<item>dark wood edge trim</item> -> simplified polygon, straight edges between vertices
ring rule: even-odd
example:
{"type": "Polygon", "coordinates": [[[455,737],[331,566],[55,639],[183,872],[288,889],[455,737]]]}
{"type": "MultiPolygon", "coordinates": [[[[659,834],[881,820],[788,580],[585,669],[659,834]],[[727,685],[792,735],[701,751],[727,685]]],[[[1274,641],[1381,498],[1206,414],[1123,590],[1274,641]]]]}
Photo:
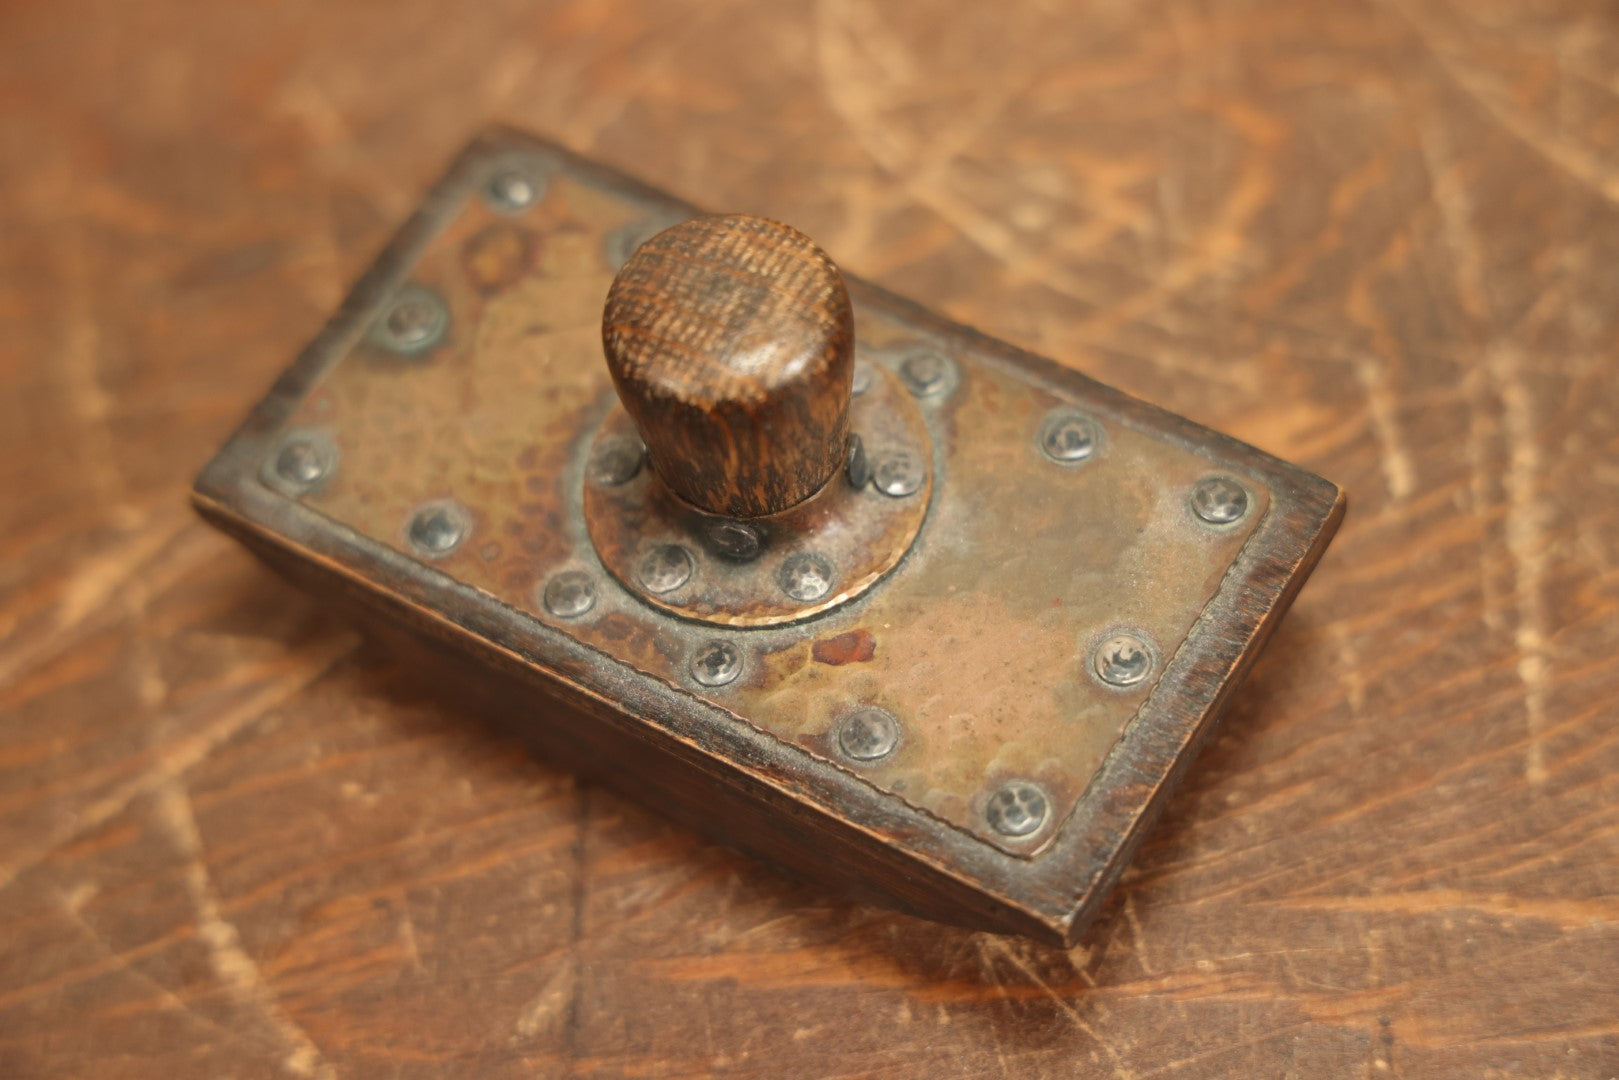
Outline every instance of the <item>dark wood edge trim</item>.
{"type": "Polygon", "coordinates": [[[1093,868],[1089,881],[1065,881],[1058,875],[1042,875],[1056,892],[1050,900],[1049,913],[1066,919],[1066,938],[1071,944],[1095,916],[1113,885],[1180,784],[1253,665],[1263,645],[1275,631],[1340,524],[1347,504],[1341,491],[1333,487],[1329,503],[1296,504],[1272,527],[1281,535],[1263,558],[1253,556],[1251,545],[1234,566],[1173,664],[1167,669],[1137,723],[1131,724],[1105,760],[1078,807],[1065,841],[1064,861],[1093,868]],[[1286,544],[1290,559],[1278,564],[1276,547],[1286,544]],[[1185,707],[1191,701],[1203,702],[1197,709],[1185,707]]]}

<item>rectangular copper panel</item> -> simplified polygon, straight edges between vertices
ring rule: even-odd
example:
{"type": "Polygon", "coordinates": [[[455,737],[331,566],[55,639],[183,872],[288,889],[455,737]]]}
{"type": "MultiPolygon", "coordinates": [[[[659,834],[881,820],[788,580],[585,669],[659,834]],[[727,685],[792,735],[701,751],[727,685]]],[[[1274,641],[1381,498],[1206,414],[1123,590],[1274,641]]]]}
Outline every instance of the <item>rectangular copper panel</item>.
{"type": "MultiPolygon", "coordinates": [[[[639,240],[696,211],[534,139],[497,131],[471,146],[317,342],[198,481],[198,505],[226,525],[408,613],[409,620],[477,657],[482,651],[625,715],[636,737],[697,747],[759,800],[758,812],[827,816],[855,847],[880,845],[885,863],[939,877],[954,891],[983,895],[987,909],[935,910],[905,894],[893,898],[930,915],[1070,940],[1119,868],[1176,770],[1325,545],[1341,511],[1341,493],[1324,480],[1045,362],[941,320],[853,278],[859,360],[887,387],[913,395],[930,439],[934,479],[919,535],[898,568],[860,597],[804,622],[764,628],[715,627],[675,617],[644,602],[607,572],[585,526],[582,509],[593,437],[619,408],[600,353],[600,307],[615,270],[639,240]],[[839,749],[838,724],[864,706],[879,706],[899,721],[899,744],[879,761],[858,761],[839,749]],[[408,535],[413,516],[430,505],[450,506],[466,536],[442,557],[430,557],[408,535]],[[691,676],[693,652],[718,636],[736,644],[745,664],[734,683],[709,689],[691,676]],[[1042,444],[1043,425],[1052,414],[1082,416],[1094,441],[1081,461],[1058,462],[1042,444]],[[558,618],[543,601],[547,582],[570,569],[590,576],[596,600],[586,613],[558,618]],[[1009,829],[993,803],[1015,790],[1038,792],[1043,819],[1025,834],[1009,829]],[[327,459],[323,476],[306,488],[277,472],[281,455],[313,447],[327,459]],[[922,393],[903,376],[904,360],[923,351],[946,359],[941,383],[922,393]],[[1230,523],[1197,511],[1199,483],[1245,502],[1230,523]],[[427,296],[438,323],[389,327],[399,298],[427,296]],[[1108,665],[1108,644],[1122,637],[1145,646],[1145,673],[1108,665]],[[635,705],[625,680],[657,687],[664,706],[635,705]],[[516,176],[520,206],[501,195],[516,176]]],[[[695,547],[697,579],[726,571],[695,547]]],[[[538,710],[525,724],[591,724],[538,710]]]]}

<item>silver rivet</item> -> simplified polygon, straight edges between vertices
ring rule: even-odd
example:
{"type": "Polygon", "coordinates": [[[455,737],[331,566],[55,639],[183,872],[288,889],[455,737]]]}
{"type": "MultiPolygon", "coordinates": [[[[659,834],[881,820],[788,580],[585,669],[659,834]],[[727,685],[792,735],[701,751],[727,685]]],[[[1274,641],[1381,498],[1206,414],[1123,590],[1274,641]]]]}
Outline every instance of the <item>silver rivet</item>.
{"type": "Polygon", "coordinates": [[[599,486],[612,487],[624,484],[639,474],[646,456],[646,447],[638,438],[616,436],[604,440],[592,458],[589,471],[591,480],[599,486]]]}
{"type": "Polygon", "coordinates": [[[721,520],[709,524],[705,531],[708,547],[717,555],[733,562],[745,562],[756,558],[763,546],[763,536],[756,526],[738,520],[721,520]]]}
{"type": "Polygon", "coordinates": [[[1007,837],[1022,837],[1034,833],[1044,824],[1049,814],[1049,800],[1040,787],[1028,781],[1016,780],[1004,784],[991,794],[985,806],[985,818],[996,832],[1007,837]]]}
{"type": "Polygon", "coordinates": [[[1242,486],[1230,478],[1222,476],[1211,476],[1201,479],[1193,488],[1190,495],[1190,504],[1195,515],[1204,522],[1213,525],[1229,525],[1238,521],[1247,513],[1249,502],[1248,494],[1242,486]]]}
{"type": "Polygon", "coordinates": [[[449,554],[463,542],[470,531],[471,523],[466,511],[454,502],[446,500],[427,504],[419,508],[411,517],[407,530],[409,540],[418,553],[435,558],[449,554]]]}
{"type": "Polygon", "coordinates": [[[839,748],[846,757],[865,762],[879,760],[891,754],[897,745],[901,734],[898,720],[886,710],[868,706],[853,712],[842,721],[838,729],[837,740],[839,748]]]}
{"type": "Polygon", "coordinates": [[[1133,686],[1143,681],[1150,673],[1154,665],[1153,651],[1143,637],[1133,633],[1119,633],[1103,641],[1094,654],[1093,667],[1098,677],[1107,684],[1118,687],[1133,686]]]}
{"type": "Polygon", "coordinates": [[[693,561],[689,552],[682,546],[675,544],[662,544],[654,547],[643,556],[637,567],[637,575],[642,585],[650,592],[656,594],[668,593],[685,585],[693,573],[693,561]]]}
{"type": "Polygon", "coordinates": [[[373,328],[373,336],[377,343],[396,352],[417,353],[431,348],[442,339],[449,320],[448,312],[442,300],[432,291],[418,285],[408,285],[401,289],[373,328]]]}
{"type": "Polygon", "coordinates": [[[1071,409],[1061,408],[1050,412],[1039,426],[1038,441],[1040,448],[1047,458],[1060,464],[1070,465],[1082,462],[1090,458],[1095,452],[1100,440],[1099,432],[1095,422],[1088,417],[1071,409]]]}
{"type": "Polygon", "coordinates": [[[517,170],[507,170],[493,176],[486,189],[486,196],[497,209],[513,212],[525,209],[535,202],[539,193],[538,185],[526,174],[517,170]]]}
{"type": "Polygon", "coordinates": [[[336,463],[337,451],[329,439],[313,432],[291,432],[280,442],[267,462],[264,477],[274,486],[290,494],[301,494],[314,488],[330,475],[336,463]]]}
{"type": "Polygon", "coordinates": [[[852,377],[851,394],[859,397],[868,391],[872,383],[873,375],[870,365],[863,361],[855,363],[852,377]]]}
{"type": "Polygon", "coordinates": [[[845,470],[845,477],[849,485],[857,490],[863,489],[872,478],[872,469],[861,439],[858,435],[851,435],[845,470]]]}
{"type": "Polygon", "coordinates": [[[927,396],[938,393],[946,387],[950,372],[950,361],[940,353],[930,350],[925,350],[911,353],[900,364],[900,373],[908,388],[917,396],[927,396]]]}
{"type": "Polygon", "coordinates": [[[693,654],[690,664],[691,675],[700,684],[707,687],[719,687],[730,683],[736,679],[741,672],[743,665],[741,653],[731,641],[716,639],[705,643],[693,654]]]}
{"type": "Polygon", "coordinates": [[[593,579],[587,572],[580,570],[565,570],[552,577],[544,589],[544,605],[551,614],[560,618],[574,618],[589,612],[596,601],[596,587],[593,579]]]}
{"type": "Polygon", "coordinates": [[[812,552],[799,552],[788,557],[781,566],[778,579],[781,588],[791,598],[800,602],[812,602],[820,599],[829,591],[832,581],[832,567],[824,557],[812,552]]]}
{"type": "Polygon", "coordinates": [[[874,468],[873,479],[876,488],[884,494],[894,497],[905,497],[916,493],[922,486],[924,475],[922,464],[915,454],[907,450],[900,450],[887,454],[874,468]]]}

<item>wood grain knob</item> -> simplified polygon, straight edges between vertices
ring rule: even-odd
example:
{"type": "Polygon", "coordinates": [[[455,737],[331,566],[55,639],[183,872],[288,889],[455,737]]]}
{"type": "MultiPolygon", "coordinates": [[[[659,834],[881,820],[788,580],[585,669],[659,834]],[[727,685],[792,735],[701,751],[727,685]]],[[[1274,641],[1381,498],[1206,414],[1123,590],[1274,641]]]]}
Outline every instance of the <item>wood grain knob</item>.
{"type": "Polygon", "coordinates": [[[844,465],[848,441],[848,406],[853,370],[853,316],[846,288],[834,263],[811,239],[785,225],[748,215],[694,218],[652,237],[628,259],[610,287],[603,318],[604,353],[620,398],[639,429],[656,474],[681,497],[702,511],[734,518],[760,517],[785,510],[814,494],[844,465]]]}

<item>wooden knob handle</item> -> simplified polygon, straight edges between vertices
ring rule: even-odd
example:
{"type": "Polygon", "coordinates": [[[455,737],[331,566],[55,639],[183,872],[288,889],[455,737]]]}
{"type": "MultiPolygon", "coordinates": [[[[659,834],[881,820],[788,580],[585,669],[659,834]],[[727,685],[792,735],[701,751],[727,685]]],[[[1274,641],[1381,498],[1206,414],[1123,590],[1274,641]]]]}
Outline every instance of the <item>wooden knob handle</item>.
{"type": "Polygon", "coordinates": [[[622,401],[642,434],[655,473],[680,496],[702,511],[734,518],[759,517],[783,511],[816,493],[844,464],[848,440],[848,407],[853,369],[853,316],[846,288],[834,263],[810,238],[780,223],[742,215],[694,218],[652,237],[629,258],[612,283],[604,310],[603,339],[607,363],[622,401]]]}

